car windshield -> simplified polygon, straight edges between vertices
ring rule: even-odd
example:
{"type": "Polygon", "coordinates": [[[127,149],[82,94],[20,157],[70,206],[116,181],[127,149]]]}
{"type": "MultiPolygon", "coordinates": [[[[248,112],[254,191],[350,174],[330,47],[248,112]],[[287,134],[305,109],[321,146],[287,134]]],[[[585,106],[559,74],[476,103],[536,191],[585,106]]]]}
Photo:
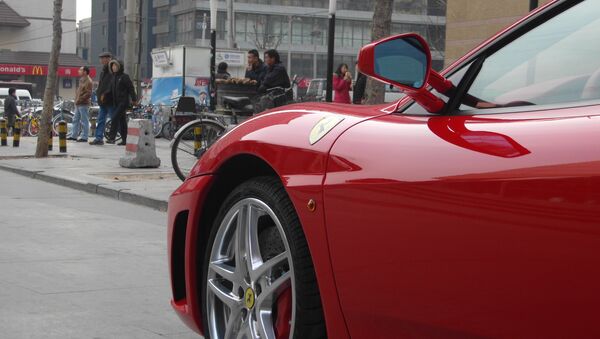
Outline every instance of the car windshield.
{"type": "Polygon", "coordinates": [[[463,101],[462,110],[515,106],[553,104],[578,101],[586,99],[600,99],[600,90],[589,93],[592,88],[600,89],[600,45],[594,40],[600,32],[600,1],[584,1],[530,31],[504,47],[486,59],[463,101]]]}

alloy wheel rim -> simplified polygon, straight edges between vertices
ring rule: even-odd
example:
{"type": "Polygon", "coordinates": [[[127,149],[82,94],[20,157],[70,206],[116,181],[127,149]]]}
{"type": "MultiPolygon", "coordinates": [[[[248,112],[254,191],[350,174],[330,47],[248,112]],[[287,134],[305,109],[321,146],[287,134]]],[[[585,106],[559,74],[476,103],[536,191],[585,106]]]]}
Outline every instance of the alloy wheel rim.
{"type": "Polygon", "coordinates": [[[291,315],[289,333],[293,333],[295,314],[295,292],[294,273],[289,246],[280,221],[268,205],[258,199],[248,198],[237,202],[228,212],[220,225],[214,240],[209,260],[206,289],[208,326],[212,338],[254,338],[279,339],[275,325],[277,314],[277,301],[286,291],[291,290],[291,315]],[[272,242],[262,244],[259,238],[266,228],[270,227],[269,232],[280,237],[282,244],[279,253],[263,258],[272,242]]]}

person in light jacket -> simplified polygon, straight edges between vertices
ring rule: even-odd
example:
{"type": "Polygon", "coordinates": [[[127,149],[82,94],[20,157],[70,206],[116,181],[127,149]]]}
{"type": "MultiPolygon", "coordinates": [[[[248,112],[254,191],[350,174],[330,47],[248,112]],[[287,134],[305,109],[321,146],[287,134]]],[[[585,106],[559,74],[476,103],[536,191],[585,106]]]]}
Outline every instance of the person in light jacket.
{"type": "Polygon", "coordinates": [[[75,140],[78,142],[88,142],[89,124],[89,109],[91,104],[92,88],[92,80],[89,75],[90,69],[86,66],[84,66],[79,69],[80,80],[79,81],[79,87],[77,88],[75,102],[76,107],[73,122],[72,136],[66,140],[75,140]],[[81,138],[76,139],[80,132],[79,127],[82,127],[81,138]]]}

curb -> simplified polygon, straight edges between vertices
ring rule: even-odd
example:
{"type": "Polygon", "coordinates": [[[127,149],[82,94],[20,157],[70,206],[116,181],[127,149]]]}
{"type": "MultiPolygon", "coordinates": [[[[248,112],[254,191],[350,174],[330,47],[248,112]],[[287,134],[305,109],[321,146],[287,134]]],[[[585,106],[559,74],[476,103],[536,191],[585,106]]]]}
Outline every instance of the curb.
{"type": "Polygon", "coordinates": [[[8,171],[9,172],[31,178],[58,185],[85,192],[99,195],[125,202],[143,206],[158,210],[163,212],[167,211],[168,202],[166,201],[152,198],[129,192],[129,189],[115,189],[104,186],[107,184],[94,184],[57,177],[46,174],[42,171],[29,170],[2,165],[0,165],[0,170],[8,171]]]}

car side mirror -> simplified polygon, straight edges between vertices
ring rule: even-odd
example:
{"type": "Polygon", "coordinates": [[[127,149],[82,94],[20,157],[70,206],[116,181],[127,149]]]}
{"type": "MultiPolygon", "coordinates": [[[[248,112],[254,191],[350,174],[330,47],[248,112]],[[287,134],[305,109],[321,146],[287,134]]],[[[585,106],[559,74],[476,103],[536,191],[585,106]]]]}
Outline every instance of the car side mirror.
{"type": "Polygon", "coordinates": [[[386,38],[373,42],[365,46],[360,50],[358,58],[358,68],[361,72],[382,82],[396,86],[432,113],[441,111],[444,106],[444,102],[427,90],[426,86],[433,72],[437,75],[431,68],[431,52],[426,42],[420,35],[413,33],[407,33],[386,38]]]}

